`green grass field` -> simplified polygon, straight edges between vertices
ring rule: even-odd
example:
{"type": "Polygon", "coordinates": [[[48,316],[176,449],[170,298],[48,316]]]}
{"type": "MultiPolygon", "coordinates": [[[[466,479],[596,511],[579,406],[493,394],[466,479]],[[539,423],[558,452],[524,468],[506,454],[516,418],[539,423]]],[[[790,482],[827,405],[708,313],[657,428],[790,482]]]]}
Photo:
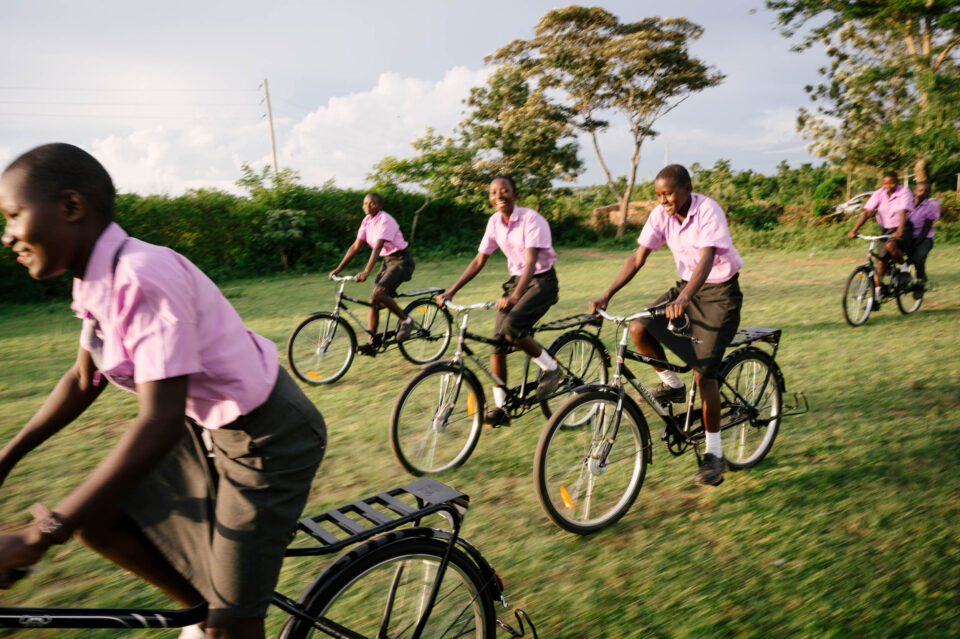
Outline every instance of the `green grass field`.
{"type": "MultiPolygon", "coordinates": [[[[584,539],[554,527],[539,508],[532,482],[532,457],[544,420],[538,410],[499,430],[485,430],[471,459],[462,468],[438,477],[472,497],[463,534],[491,560],[506,583],[509,602],[530,612],[542,638],[761,636],[960,637],[960,421],[954,412],[960,408],[960,245],[937,246],[929,259],[931,286],[920,312],[904,317],[891,302],[859,328],[847,327],[839,305],[846,276],[863,258],[862,244],[819,251],[745,250],[743,326],[770,326],[784,329],[778,360],[790,391],[805,391],[811,412],[785,421],[771,453],[756,469],[727,475],[727,482],[715,489],[694,487],[695,456],[671,457],[659,442],[636,505],[616,526],[584,539]]],[[[314,513],[410,481],[390,452],[386,426],[399,389],[418,371],[394,350],[372,359],[358,357],[345,377],[334,386],[305,389],[327,419],[330,440],[327,456],[316,479],[309,510],[314,513]]],[[[79,323],[63,303],[0,309],[0,437],[6,442],[39,405],[75,355],[79,323]]],[[[137,409],[133,397],[111,387],[84,417],[21,463],[4,484],[0,520],[8,530],[27,523],[33,500],[53,505],[96,464],[137,409]]],[[[30,578],[0,596],[5,605],[165,606],[163,596],[73,542],[53,549],[30,578]]],[[[274,340],[283,352],[289,331],[310,311],[330,307],[335,289],[321,274],[229,283],[223,289],[252,329],[274,340]]],[[[587,300],[607,287],[627,254],[561,249],[558,267],[562,298],[545,319],[585,312],[587,300]]],[[[663,250],[611,304],[612,312],[631,311],[652,300],[676,278],[671,257],[663,250]]],[[[496,298],[506,264],[497,258],[456,298],[461,304],[496,298]]],[[[420,265],[410,287],[451,284],[470,257],[420,265]]],[[[285,569],[280,590],[298,595],[321,566],[304,560],[285,569]]],[[[117,633],[41,631],[35,637],[115,637],[117,633]]],[[[492,326],[492,313],[478,313],[474,325],[481,332],[492,326]]],[[[149,636],[176,637],[176,631],[154,631],[149,636]]],[[[512,358],[514,379],[520,368],[519,355],[512,358]]],[[[281,616],[272,614],[268,622],[276,630],[281,616]]],[[[614,337],[609,324],[603,331],[608,344],[614,337]]],[[[349,290],[366,295],[368,283],[349,290]]]]}

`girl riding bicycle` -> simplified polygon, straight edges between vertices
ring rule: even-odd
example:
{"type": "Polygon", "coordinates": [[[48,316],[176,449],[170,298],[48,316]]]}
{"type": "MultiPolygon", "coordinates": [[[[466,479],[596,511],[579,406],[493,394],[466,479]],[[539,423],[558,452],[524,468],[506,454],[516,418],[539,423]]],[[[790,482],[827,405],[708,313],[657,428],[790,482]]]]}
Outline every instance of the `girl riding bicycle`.
{"type": "MultiPolygon", "coordinates": [[[[360,250],[365,241],[371,248],[371,254],[364,269],[356,275],[357,281],[362,282],[366,279],[379,257],[384,259],[376,276],[370,300],[369,327],[372,342],[377,339],[380,307],[385,307],[402,321],[397,331],[397,341],[409,338],[414,326],[413,321],[396,302],[397,286],[411,279],[415,268],[415,263],[396,221],[391,215],[382,209],[382,197],[376,193],[368,193],[363,200],[364,219],[361,224],[355,241],[348,249],[340,264],[329,274],[331,278],[340,273],[360,250]]],[[[358,352],[372,356],[376,354],[375,343],[358,352]]]]}
{"type": "Polygon", "coordinates": [[[80,416],[105,389],[104,378],[137,395],[139,408],[137,417],[97,468],[52,510],[35,505],[36,524],[21,532],[0,537],[0,571],[36,563],[52,545],[65,543],[73,534],[94,550],[155,585],[187,607],[207,601],[206,637],[264,637],[263,619],[289,542],[326,446],[323,417],[278,364],[275,344],[245,328],[237,313],[212,282],[188,260],[173,251],[131,238],[112,220],[115,191],[110,175],[91,155],[69,144],[48,144],[21,155],[0,176],[0,208],[7,221],[2,238],[34,278],[45,279],[69,271],[74,277],[72,309],[84,320],[77,358],[35,415],[0,452],[0,483],[24,456],[80,416]],[[204,437],[194,436],[193,424],[201,426],[204,437]]]}
{"type": "MultiPolygon", "coordinates": [[[[666,359],[662,343],[694,369],[694,377],[702,400],[707,449],[695,480],[698,484],[717,485],[722,482],[725,465],[722,451],[720,427],[721,415],[717,375],[724,351],[735,335],[739,325],[742,296],[738,281],[738,273],[743,263],[730,238],[724,210],[710,198],[693,192],[690,175],[682,165],[668,165],[655,178],[655,188],[659,204],[650,214],[638,239],[639,248],[628,259],[605,294],[590,302],[590,310],[606,308],[613,295],[631,280],[645,263],[649,254],[666,243],[673,254],[681,281],[659,298],[652,306],[666,305],[666,316],[634,321],[630,326],[632,338],[639,353],[662,360],[666,359]],[[668,328],[668,322],[686,314],[689,318],[691,335],[696,341],[673,334],[668,328]]],[[[656,369],[663,382],[650,393],[659,402],[684,402],[687,390],[675,371],[656,369]]]]}
{"type": "MultiPolygon", "coordinates": [[[[509,343],[523,350],[543,372],[537,390],[539,398],[549,396],[558,387],[562,373],[553,357],[532,338],[531,331],[534,325],[558,299],[558,284],[554,266],[557,256],[553,248],[550,228],[547,220],[534,210],[516,206],[516,186],[511,177],[497,176],[489,184],[489,200],[496,212],[489,219],[477,254],[454,285],[436,299],[441,306],[478,274],[497,247],[506,255],[510,277],[502,286],[504,293],[496,302],[497,314],[494,338],[502,337],[509,343]]],[[[507,426],[511,419],[505,410],[506,392],[502,387],[493,386],[495,407],[485,415],[485,423],[492,426],[507,426]]],[[[491,354],[491,371],[505,383],[507,379],[506,351],[494,350],[491,354]]]]}

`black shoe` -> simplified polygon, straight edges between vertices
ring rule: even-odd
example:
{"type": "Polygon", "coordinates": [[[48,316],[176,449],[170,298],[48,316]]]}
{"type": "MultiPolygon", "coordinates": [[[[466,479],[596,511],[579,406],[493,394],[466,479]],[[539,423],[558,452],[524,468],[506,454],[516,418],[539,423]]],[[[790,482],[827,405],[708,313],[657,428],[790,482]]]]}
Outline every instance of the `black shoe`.
{"type": "Polygon", "coordinates": [[[685,385],[675,389],[664,382],[662,382],[651,390],[651,395],[654,400],[664,406],[670,403],[683,403],[686,399],[686,389],[685,385]]]}
{"type": "Polygon", "coordinates": [[[543,372],[537,387],[537,396],[538,400],[542,400],[552,395],[557,389],[563,376],[563,371],[558,367],[550,371],[543,372]]]}
{"type": "Polygon", "coordinates": [[[397,328],[396,337],[397,341],[402,341],[408,339],[412,333],[415,325],[412,319],[408,319],[407,321],[401,322],[398,329],[397,328]]]}
{"type": "Polygon", "coordinates": [[[725,458],[716,456],[711,453],[704,454],[704,457],[695,478],[696,485],[704,485],[717,486],[723,482],[723,473],[726,468],[725,458]]]}
{"type": "Polygon", "coordinates": [[[371,357],[375,357],[377,353],[377,349],[375,343],[368,343],[363,345],[358,346],[356,350],[358,354],[371,357]]]}
{"type": "Polygon", "coordinates": [[[922,299],[925,288],[925,282],[923,279],[919,279],[915,282],[912,293],[915,300],[919,300],[922,299]]]}
{"type": "Polygon", "coordinates": [[[510,418],[506,411],[501,407],[495,407],[495,408],[487,412],[484,419],[485,425],[495,428],[510,425],[510,418]]]}

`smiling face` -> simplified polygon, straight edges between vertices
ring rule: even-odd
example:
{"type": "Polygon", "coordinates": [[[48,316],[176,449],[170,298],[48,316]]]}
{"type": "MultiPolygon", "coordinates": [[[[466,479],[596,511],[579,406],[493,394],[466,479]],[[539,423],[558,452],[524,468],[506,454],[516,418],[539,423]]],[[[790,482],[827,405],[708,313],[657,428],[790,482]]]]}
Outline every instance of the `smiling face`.
{"type": "Polygon", "coordinates": [[[2,238],[3,244],[18,254],[17,261],[28,269],[29,274],[36,279],[50,278],[69,270],[77,255],[77,234],[71,221],[75,217],[72,212],[69,197],[49,199],[29,193],[26,185],[28,174],[24,168],[13,168],[4,173],[0,181],[0,206],[5,222],[2,238]]]}
{"type": "Polygon", "coordinates": [[[382,210],[382,203],[379,197],[373,194],[367,194],[363,201],[362,207],[366,215],[372,217],[382,210]]]}
{"type": "Polygon", "coordinates": [[[887,195],[892,195],[894,191],[898,185],[898,180],[890,176],[885,176],[882,180],[882,188],[889,194],[887,195]]]}
{"type": "Polygon", "coordinates": [[[491,205],[500,213],[508,216],[512,213],[516,199],[516,194],[515,190],[508,180],[501,178],[497,178],[492,181],[489,186],[489,200],[491,205]]]}
{"type": "Polygon", "coordinates": [[[666,177],[658,177],[655,181],[655,190],[658,202],[663,208],[668,215],[675,215],[684,210],[684,208],[690,201],[692,190],[690,187],[682,186],[678,186],[674,179],[666,177]]]}

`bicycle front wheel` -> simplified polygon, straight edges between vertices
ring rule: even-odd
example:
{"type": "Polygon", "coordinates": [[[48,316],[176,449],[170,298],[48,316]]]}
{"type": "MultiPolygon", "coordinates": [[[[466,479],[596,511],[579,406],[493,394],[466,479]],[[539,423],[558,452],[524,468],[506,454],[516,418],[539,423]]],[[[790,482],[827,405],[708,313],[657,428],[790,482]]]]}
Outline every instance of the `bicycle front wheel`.
{"type": "Polygon", "coordinates": [[[403,310],[413,321],[415,327],[409,338],[398,342],[398,346],[403,356],[412,363],[420,365],[435,361],[442,357],[450,342],[452,331],[452,322],[446,310],[440,308],[436,302],[430,299],[422,299],[412,302],[403,310]]]}
{"type": "Polygon", "coordinates": [[[313,315],[305,320],[294,330],[289,339],[287,349],[288,362],[292,371],[301,381],[315,385],[335,382],[344,375],[352,363],[356,349],[356,337],[353,330],[347,322],[329,312],[321,312],[313,315]]]}
{"type": "Polygon", "coordinates": [[[590,534],[616,522],[628,511],[639,493],[645,476],[647,458],[644,449],[649,440],[646,422],[640,412],[627,402],[622,405],[622,412],[618,414],[618,395],[611,391],[589,391],[572,397],[552,416],[541,435],[534,461],[534,480],[539,501],[549,518],[560,527],[575,534],[590,534]],[[613,444],[609,443],[613,428],[619,418],[619,429],[613,444]]]}
{"type": "MultiPolygon", "coordinates": [[[[309,615],[322,616],[364,637],[399,639],[411,638],[425,610],[430,593],[437,579],[438,569],[447,547],[447,542],[431,538],[407,535],[395,540],[374,540],[354,549],[331,567],[329,577],[318,581],[301,599],[309,615]]],[[[455,638],[494,639],[496,631],[496,618],[491,585],[484,583],[481,573],[466,553],[455,547],[445,570],[436,599],[421,636],[425,638],[455,638]]],[[[329,636],[303,621],[293,620],[287,636],[291,639],[319,638],[329,636]]]]}
{"type": "Polygon", "coordinates": [[[866,322],[871,310],[875,306],[874,295],[874,285],[871,270],[865,266],[860,266],[849,277],[844,290],[843,305],[844,316],[848,324],[852,326],[859,326],[866,322]]]}
{"type": "Polygon", "coordinates": [[[723,362],[720,375],[721,411],[721,433],[723,454],[729,467],[734,470],[749,468],[760,462],[771,449],[778,432],[782,409],[782,390],[778,376],[774,374],[772,360],[765,352],[749,348],[735,351],[723,362]]]}
{"type": "Polygon", "coordinates": [[[920,308],[923,298],[923,287],[919,283],[917,278],[915,265],[911,263],[908,265],[909,281],[898,285],[896,289],[896,299],[898,307],[901,313],[908,314],[915,312],[920,308]]]}
{"type": "Polygon", "coordinates": [[[540,403],[541,410],[546,418],[550,418],[553,412],[550,403],[557,407],[571,397],[575,388],[588,384],[606,385],[608,376],[604,347],[596,338],[577,331],[570,331],[559,336],[547,349],[550,354],[567,373],[561,383],[561,394],[540,403]]]}
{"type": "Polygon", "coordinates": [[[390,423],[390,444],[396,458],[407,471],[417,476],[451,469],[462,465],[473,451],[479,439],[483,418],[483,395],[472,377],[466,374],[460,365],[449,364],[436,364],[423,371],[406,385],[395,404],[390,423]]]}

